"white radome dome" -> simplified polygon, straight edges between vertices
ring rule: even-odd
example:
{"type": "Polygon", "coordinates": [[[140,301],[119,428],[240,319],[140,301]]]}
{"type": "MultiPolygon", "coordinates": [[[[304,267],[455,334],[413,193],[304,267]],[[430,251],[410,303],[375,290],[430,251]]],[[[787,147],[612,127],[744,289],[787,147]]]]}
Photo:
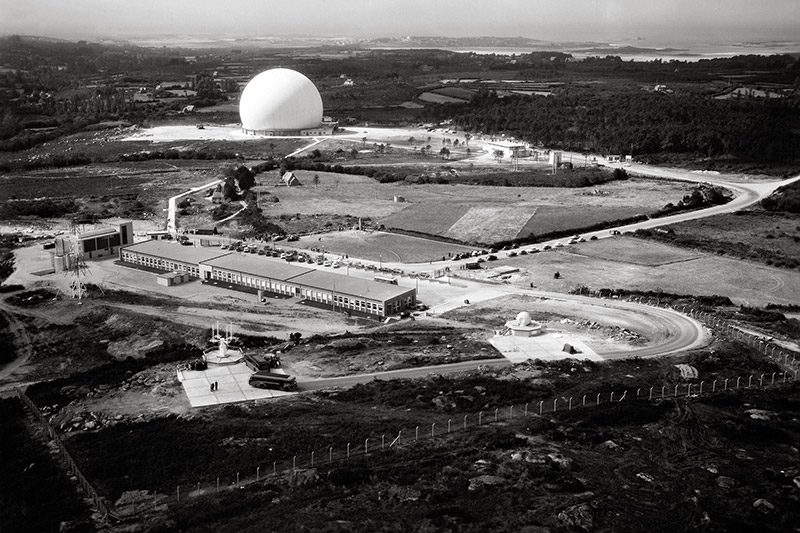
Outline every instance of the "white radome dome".
{"type": "Polygon", "coordinates": [[[516,318],[517,325],[522,326],[529,326],[532,322],[532,318],[528,312],[523,311],[518,314],[516,318]]]}
{"type": "Polygon", "coordinates": [[[254,77],[246,86],[241,95],[239,109],[243,129],[259,131],[298,130],[318,127],[322,121],[323,106],[321,96],[313,83],[305,76],[293,70],[281,68],[266,70],[254,77]]]}

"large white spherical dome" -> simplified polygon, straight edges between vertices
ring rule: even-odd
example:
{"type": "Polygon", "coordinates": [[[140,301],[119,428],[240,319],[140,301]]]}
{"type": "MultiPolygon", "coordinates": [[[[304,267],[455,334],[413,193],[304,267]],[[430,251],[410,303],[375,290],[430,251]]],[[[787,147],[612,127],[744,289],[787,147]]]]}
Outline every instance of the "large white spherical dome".
{"type": "Polygon", "coordinates": [[[322,120],[323,107],[321,97],[315,86],[307,77],[293,70],[282,68],[266,70],[254,77],[247,85],[241,95],[239,108],[242,126],[245,130],[265,131],[296,130],[318,127],[322,120]]]}

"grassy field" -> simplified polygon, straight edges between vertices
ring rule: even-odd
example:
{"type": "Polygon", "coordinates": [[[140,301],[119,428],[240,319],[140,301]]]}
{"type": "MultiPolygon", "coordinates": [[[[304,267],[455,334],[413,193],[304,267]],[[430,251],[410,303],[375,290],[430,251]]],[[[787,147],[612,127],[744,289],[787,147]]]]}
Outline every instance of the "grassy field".
{"type": "Polygon", "coordinates": [[[303,187],[288,188],[277,184],[277,173],[258,177],[262,189],[277,197],[280,201],[269,206],[268,215],[325,214],[346,214],[371,218],[389,228],[445,236],[453,225],[473,207],[484,209],[487,216],[476,223],[483,233],[469,236],[480,242],[487,242],[501,226],[503,235],[513,238],[522,232],[533,231],[538,234],[555,229],[565,230],[586,226],[588,219],[590,223],[659,210],[667,201],[677,201],[690,190],[691,186],[683,183],[634,179],[602,184],[592,189],[515,187],[488,187],[484,186],[393,183],[378,183],[368,177],[309,171],[296,171],[303,187]],[[314,174],[319,175],[319,185],[313,186],[314,174]],[[405,202],[394,202],[394,196],[404,197],[405,202]],[[519,215],[536,212],[534,218],[519,215]],[[494,217],[499,213],[507,213],[506,217],[494,217]]]}
{"type": "Polygon", "coordinates": [[[519,230],[511,238],[522,238],[545,235],[550,233],[572,228],[589,227],[600,223],[624,219],[647,212],[640,207],[628,206],[578,206],[569,204],[564,206],[544,206],[537,208],[535,212],[519,230]]]}
{"type": "Polygon", "coordinates": [[[617,238],[602,241],[602,245],[595,243],[585,246],[575,247],[570,250],[576,254],[609,261],[617,261],[644,266],[661,266],[700,258],[701,254],[665,244],[651,243],[643,244],[640,240],[631,238],[617,238]]]}
{"type": "Polygon", "coordinates": [[[312,247],[321,248],[329,253],[374,261],[415,263],[439,260],[449,255],[472,250],[472,248],[445,242],[392,233],[374,232],[343,231],[327,233],[321,236],[314,236],[302,237],[299,241],[291,244],[307,249],[312,247]]]}
{"type": "Polygon", "coordinates": [[[716,254],[744,258],[764,264],[796,269],[800,267],[800,220],[796,214],[776,212],[769,212],[760,209],[728,214],[670,225],[666,228],[674,233],[666,234],[650,231],[638,232],[643,236],[682,247],[705,250],[716,254]]]}
{"type": "Polygon", "coordinates": [[[665,251],[663,244],[627,237],[621,237],[584,243],[546,252],[497,261],[493,266],[512,266],[525,269],[526,274],[519,276],[518,282],[523,286],[533,285],[546,290],[567,291],[582,285],[593,289],[604,288],[618,288],[662,291],[680,294],[729,296],[736,304],[763,306],[769,303],[792,304],[800,301],[800,272],[760,265],[756,263],[700,252],[695,259],[688,258],[685,250],[675,249],[674,254],[665,251]],[[668,261],[655,265],[642,264],[643,261],[668,261]],[[555,272],[560,272],[560,279],[552,279],[555,272]]]}

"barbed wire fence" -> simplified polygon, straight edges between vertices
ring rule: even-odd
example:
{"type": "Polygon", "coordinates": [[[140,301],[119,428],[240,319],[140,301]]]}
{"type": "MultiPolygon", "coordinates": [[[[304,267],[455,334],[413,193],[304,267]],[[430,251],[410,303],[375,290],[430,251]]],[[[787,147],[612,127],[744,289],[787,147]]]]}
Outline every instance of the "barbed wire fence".
{"type": "Polygon", "coordinates": [[[291,480],[306,470],[321,467],[335,468],[356,460],[362,460],[391,450],[406,449],[421,443],[452,437],[495,424],[526,420],[567,411],[584,410],[616,403],[637,401],[652,402],[668,401],[682,398],[689,399],[729,392],[740,392],[748,390],[763,390],[797,380],[797,372],[786,371],[769,373],[742,375],[692,383],[669,383],[610,391],[566,396],[561,395],[525,403],[487,409],[470,414],[433,418],[412,427],[405,427],[395,432],[353,439],[349,442],[291,454],[292,459],[257,465],[248,472],[237,472],[233,475],[222,476],[190,485],[177,485],[173,497],[176,502],[203,495],[208,495],[261,482],[274,481],[287,477],[291,480]]]}

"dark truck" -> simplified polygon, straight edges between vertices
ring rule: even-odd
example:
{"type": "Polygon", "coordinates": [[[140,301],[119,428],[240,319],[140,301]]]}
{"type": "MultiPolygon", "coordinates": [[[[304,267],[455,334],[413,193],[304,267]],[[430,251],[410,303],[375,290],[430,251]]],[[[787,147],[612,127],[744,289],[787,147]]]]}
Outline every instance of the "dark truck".
{"type": "Polygon", "coordinates": [[[249,384],[253,387],[267,389],[277,389],[285,391],[293,391],[297,390],[297,386],[296,377],[284,374],[279,374],[266,371],[258,371],[249,378],[249,384]]]}
{"type": "Polygon", "coordinates": [[[268,371],[273,368],[281,367],[280,358],[275,354],[264,355],[245,353],[244,356],[244,362],[250,369],[256,372],[263,371],[268,371]]]}

